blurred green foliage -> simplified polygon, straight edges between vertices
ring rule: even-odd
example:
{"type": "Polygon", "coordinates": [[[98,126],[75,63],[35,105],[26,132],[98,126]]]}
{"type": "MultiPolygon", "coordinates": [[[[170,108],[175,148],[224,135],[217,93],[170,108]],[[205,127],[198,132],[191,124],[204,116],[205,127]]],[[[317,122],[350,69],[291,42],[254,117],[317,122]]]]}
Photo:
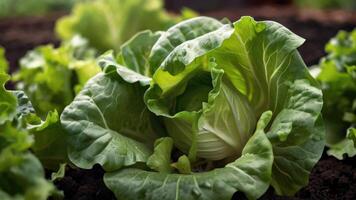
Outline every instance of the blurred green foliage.
{"type": "Polygon", "coordinates": [[[74,35],[79,35],[88,40],[90,46],[102,53],[110,49],[119,50],[120,46],[138,32],[148,29],[155,31],[161,30],[165,30],[179,21],[197,16],[197,13],[189,9],[183,9],[181,15],[173,15],[167,12],[164,8],[164,0],[93,0],[89,2],[79,3],[74,6],[70,14],[61,18],[57,21],[55,29],[57,34],[62,41],[69,41],[74,35]]]}
{"type": "Polygon", "coordinates": [[[326,142],[330,149],[329,149],[327,153],[334,156],[339,159],[343,159],[344,154],[346,154],[350,157],[356,156],[356,29],[351,32],[341,31],[327,43],[325,48],[327,55],[321,59],[320,66],[321,71],[317,77],[322,86],[324,101],[323,115],[326,127],[326,142]]]}
{"type": "Polygon", "coordinates": [[[322,9],[339,9],[352,10],[356,10],[356,0],[294,0],[295,4],[302,7],[306,7],[322,9]]]}
{"type": "Polygon", "coordinates": [[[70,8],[77,2],[88,1],[90,0],[0,0],[0,17],[23,16],[41,15],[54,11],[64,11],[72,9],[70,8]]]}

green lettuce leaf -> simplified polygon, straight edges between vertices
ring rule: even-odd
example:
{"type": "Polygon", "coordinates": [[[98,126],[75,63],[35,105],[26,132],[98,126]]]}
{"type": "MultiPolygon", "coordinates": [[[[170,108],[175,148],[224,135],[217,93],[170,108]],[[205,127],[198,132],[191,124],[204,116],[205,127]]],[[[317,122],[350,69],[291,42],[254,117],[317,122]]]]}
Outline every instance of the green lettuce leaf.
{"type": "Polygon", "coordinates": [[[110,50],[98,59],[98,63],[104,71],[89,81],[84,88],[67,108],[61,117],[61,122],[64,128],[68,133],[69,150],[68,151],[69,159],[76,165],[83,168],[91,168],[94,164],[99,163],[104,166],[104,169],[110,171],[139,162],[146,162],[152,152],[151,148],[155,140],[158,136],[163,135],[162,127],[158,120],[146,107],[143,101],[143,95],[151,80],[147,75],[151,72],[145,68],[148,68],[147,62],[150,50],[160,34],[145,31],[138,34],[121,47],[122,51],[118,56],[118,63],[110,50]],[[120,64],[125,64],[127,67],[120,64]]]}
{"type": "MultiPolygon", "coordinates": [[[[103,166],[105,170],[110,171],[139,162],[146,162],[148,157],[152,152],[149,148],[161,132],[161,128],[153,114],[148,111],[142,99],[144,91],[148,87],[139,80],[128,82],[123,78],[120,77],[112,65],[108,65],[105,69],[105,73],[101,73],[90,80],[74,100],[64,111],[61,117],[61,121],[64,128],[68,133],[69,151],[69,159],[76,165],[82,168],[91,168],[94,164],[99,163],[103,166]]],[[[117,65],[117,71],[124,67],[117,65]]],[[[131,71],[130,76],[136,72],[131,71]]],[[[142,78],[147,78],[141,75],[142,78]]]]}

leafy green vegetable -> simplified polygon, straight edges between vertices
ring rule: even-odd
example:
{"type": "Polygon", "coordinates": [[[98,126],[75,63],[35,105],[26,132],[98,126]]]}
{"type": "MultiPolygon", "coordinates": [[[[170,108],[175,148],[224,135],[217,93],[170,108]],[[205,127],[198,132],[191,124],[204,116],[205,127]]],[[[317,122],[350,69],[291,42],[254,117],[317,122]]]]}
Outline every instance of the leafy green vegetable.
{"type": "Polygon", "coordinates": [[[18,89],[23,90],[29,97],[38,115],[42,117],[45,117],[49,111],[56,110],[61,113],[65,106],[69,104],[74,99],[75,91],[79,91],[86,81],[100,71],[100,68],[96,65],[95,56],[96,52],[92,49],[88,48],[87,43],[83,38],[78,37],[74,37],[70,42],[62,44],[58,49],[50,45],[42,46],[38,47],[34,50],[29,52],[25,57],[20,60],[20,71],[15,75],[14,80],[18,82],[16,85],[18,89]]]}
{"type": "Polygon", "coordinates": [[[322,94],[318,84],[309,73],[297,50],[304,40],[276,22],[268,21],[257,22],[252,17],[244,17],[232,24],[225,24],[209,17],[197,17],[177,24],[164,32],[143,31],[124,44],[115,59],[109,51],[97,61],[104,71],[90,80],[69,106],[65,108],[61,116],[61,122],[68,135],[69,147],[68,152],[69,158],[77,167],[90,168],[97,163],[101,164],[107,172],[104,178],[105,183],[115,194],[117,198],[134,199],[230,199],[235,191],[241,191],[250,199],[256,199],[262,195],[271,184],[279,195],[292,195],[307,184],[310,171],[321,156],[324,145],[324,129],[320,114],[323,103],[322,94]]]}
{"type": "Polygon", "coordinates": [[[326,142],[329,147],[328,154],[334,156],[339,159],[343,159],[343,156],[346,154],[351,157],[356,155],[356,142],[355,138],[356,116],[356,30],[349,33],[341,30],[336,36],[329,41],[326,46],[326,51],[328,55],[322,59],[319,65],[320,69],[320,72],[317,76],[317,80],[321,82],[325,102],[323,112],[326,123],[326,142]]]}
{"type": "MultiPolygon", "coordinates": [[[[64,17],[58,21],[56,28],[56,32],[62,40],[70,40],[74,35],[78,34],[89,40],[90,46],[91,46],[97,49],[101,52],[112,49],[118,50],[120,46],[138,32],[146,29],[150,29],[155,31],[165,29],[172,25],[179,20],[179,18],[171,16],[163,10],[162,0],[95,0],[93,1],[80,3],[75,6],[71,15],[64,17]]],[[[188,18],[194,15],[191,11],[186,12],[188,18]]]]}
{"type": "Polygon", "coordinates": [[[0,125],[0,199],[8,200],[15,199],[31,199],[46,200],[49,196],[56,195],[56,196],[61,194],[55,189],[54,185],[44,178],[44,171],[40,162],[29,150],[33,144],[33,138],[26,129],[22,120],[31,110],[27,110],[28,103],[22,92],[14,91],[7,91],[4,87],[5,82],[10,78],[6,73],[0,71],[0,97],[1,95],[0,104],[1,106],[0,113],[1,118],[0,125]]]}
{"type": "Polygon", "coordinates": [[[165,122],[168,132],[178,147],[187,153],[191,154],[192,150],[200,157],[212,160],[230,159],[238,157],[244,145],[253,132],[256,119],[266,110],[271,110],[274,114],[274,120],[268,135],[274,147],[274,154],[280,156],[275,158],[272,177],[272,184],[279,194],[291,195],[301,187],[307,184],[308,174],[321,155],[323,142],[322,131],[314,133],[314,129],[321,110],[322,102],[320,90],[316,88],[317,84],[308,74],[304,64],[295,49],[302,44],[303,40],[275,22],[256,22],[250,18],[246,17],[234,23],[232,27],[228,25],[223,25],[215,31],[208,30],[203,36],[196,35],[194,39],[184,38],[184,30],[194,30],[187,33],[191,36],[195,29],[187,27],[197,22],[192,21],[172,27],[183,32],[180,40],[170,38],[169,32],[160,38],[153,48],[150,58],[163,57],[160,67],[153,76],[153,84],[146,94],[145,98],[149,109],[159,115],[166,117],[165,122]],[[310,160],[298,159],[284,159],[303,157],[301,151],[308,152],[310,160]],[[204,89],[211,86],[203,81],[211,77],[212,87],[209,93],[204,89]],[[167,45],[175,41],[183,41],[176,44],[176,48],[171,48],[167,45]],[[310,144],[318,146],[311,148],[310,144]],[[209,97],[203,100],[202,96],[209,97]]]}

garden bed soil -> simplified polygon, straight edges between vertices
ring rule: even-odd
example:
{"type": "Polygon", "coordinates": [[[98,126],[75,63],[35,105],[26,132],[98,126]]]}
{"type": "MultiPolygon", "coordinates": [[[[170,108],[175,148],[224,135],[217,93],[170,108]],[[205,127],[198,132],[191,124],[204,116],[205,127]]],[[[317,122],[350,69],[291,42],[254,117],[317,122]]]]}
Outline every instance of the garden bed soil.
{"type": "MultiPolygon", "coordinates": [[[[317,164],[312,171],[309,182],[309,185],[300,191],[293,197],[286,197],[276,196],[272,188],[271,188],[259,199],[264,200],[356,200],[356,170],[355,166],[356,161],[356,157],[352,158],[348,158],[342,161],[336,159],[323,154],[322,159],[317,164]]],[[[104,172],[97,164],[92,170],[80,170],[67,167],[65,178],[55,182],[55,183],[59,189],[64,191],[65,197],[66,200],[115,200],[113,193],[103,184],[103,176],[104,172]]],[[[238,192],[233,196],[232,200],[241,200],[246,199],[243,193],[238,192]]]]}
{"type": "MultiPolygon", "coordinates": [[[[305,38],[306,42],[299,50],[303,58],[308,66],[318,63],[318,60],[325,54],[324,49],[325,43],[341,29],[351,31],[356,25],[356,14],[339,11],[331,11],[326,13],[313,11],[301,11],[292,7],[261,7],[259,8],[252,8],[216,11],[202,14],[219,18],[228,17],[232,22],[244,15],[250,15],[258,19],[269,19],[277,21],[281,23],[297,34],[305,38]]],[[[341,161],[334,158],[323,155],[322,159],[320,160],[311,173],[309,185],[297,193],[295,197],[281,197],[275,196],[272,188],[260,199],[267,200],[273,199],[280,200],[300,200],[313,199],[318,200],[323,199],[334,200],[352,200],[356,199],[356,169],[354,166],[356,162],[356,158],[348,159],[341,161]]],[[[28,51],[39,45],[51,43],[58,46],[59,40],[55,37],[54,30],[55,20],[64,13],[56,13],[51,15],[40,17],[26,17],[7,19],[0,19],[0,45],[6,48],[6,56],[10,63],[11,71],[15,71],[18,66],[18,61],[28,51]]],[[[104,172],[99,166],[95,166],[92,170],[87,170],[75,169],[67,167],[65,178],[55,182],[58,188],[64,191],[65,199],[70,200],[108,200],[115,199],[111,191],[106,188],[102,179],[104,172]]],[[[243,199],[246,197],[241,193],[236,193],[232,199],[243,199]]]]}
{"type": "Polygon", "coordinates": [[[31,50],[39,45],[47,44],[51,44],[58,45],[59,41],[56,37],[54,31],[55,21],[61,16],[65,13],[53,13],[53,14],[44,16],[22,17],[4,19],[0,19],[0,45],[6,49],[6,57],[9,62],[11,73],[17,68],[19,59],[25,55],[27,51],[31,50]]]}

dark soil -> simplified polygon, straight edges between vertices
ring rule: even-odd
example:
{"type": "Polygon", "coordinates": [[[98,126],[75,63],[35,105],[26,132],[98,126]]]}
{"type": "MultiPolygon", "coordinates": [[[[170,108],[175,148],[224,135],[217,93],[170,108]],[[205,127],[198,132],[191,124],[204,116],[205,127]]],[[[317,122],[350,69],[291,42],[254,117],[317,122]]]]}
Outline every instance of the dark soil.
{"type": "Polygon", "coordinates": [[[331,157],[324,155],[314,168],[311,173],[308,186],[299,191],[294,197],[279,197],[273,194],[274,190],[270,188],[266,194],[260,199],[264,200],[329,200],[356,200],[356,157],[352,158],[348,158],[343,161],[338,160],[333,157],[331,157]]]}
{"type": "Polygon", "coordinates": [[[10,64],[10,69],[12,73],[17,68],[19,59],[24,56],[26,52],[34,48],[39,45],[43,44],[47,44],[51,43],[57,45],[59,44],[59,40],[55,36],[54,31],[55,21],[64,13],[57,13],[46,16],[26,17],[13,18],[5,19],[0,19],[0,46],[4,47],[6,51],[6,56],[10,64]]]}
{"type": "MultiPolygon", "coordinates": [[[[324,155],[322,159],[317,164],[312,171],[309,182],[309,185],[300,191],[293,197],[286,197],[276,196],[272,188],[269,189],[266,194],[259,199],[264,200],[356,200],[356,167],[354,166],[356,162],[356,157],[352,158],[348,158],[343,161],[324,155]]],[[[115,198],[113,194],[103,183],[103,177],[104,171],[97,165],[91,170],[80,170],[67,167],[65,178],[55,182],[55,183],[59,189],[64,191],[65,197],[66,200],[114,200],[115,198]]],[[[236,193],[232,199],[235,200],[239,200],[246,199],[243,193],[236,193]]]]}
{"type": "Polygon", "coordinates": [[[75,168],[77,169],[67,167],[65,177],[58,181],[54,181],[57,187],[64,192],[65,200],[114,200],[116,199],[113,194],[105,185],[103,181],[104,170],[98,165],[96,165],[90,170],[86,170],[75,168]]]}

